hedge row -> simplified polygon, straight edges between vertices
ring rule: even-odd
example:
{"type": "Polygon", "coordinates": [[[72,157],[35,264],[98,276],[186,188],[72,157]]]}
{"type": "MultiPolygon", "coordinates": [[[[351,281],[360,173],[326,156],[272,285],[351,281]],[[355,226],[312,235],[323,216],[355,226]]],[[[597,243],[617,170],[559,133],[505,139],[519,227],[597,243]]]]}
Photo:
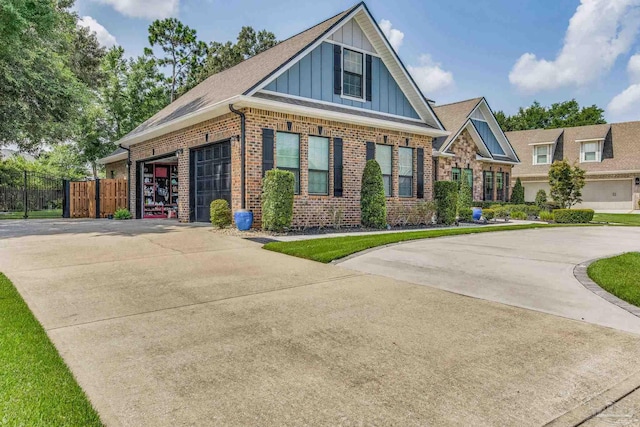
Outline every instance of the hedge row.
{"type": "Polygon", "coordinates": [[[594,210],[590,209],[555,209],[553,212],[553,217],[556,223],[588,223],[593,220],[594,214],[594,210]]]}

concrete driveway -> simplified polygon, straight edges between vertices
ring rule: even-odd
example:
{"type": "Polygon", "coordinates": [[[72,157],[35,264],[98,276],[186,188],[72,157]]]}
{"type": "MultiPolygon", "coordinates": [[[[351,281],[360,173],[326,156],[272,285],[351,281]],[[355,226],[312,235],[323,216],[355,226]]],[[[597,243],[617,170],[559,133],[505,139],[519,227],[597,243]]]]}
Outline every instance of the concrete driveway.
{"type": "Polygon", "coordinates": [[[341,267],[363,272],[375,274],[442,289],[457,293],[584,321],[640,334],[640,318],[610,303],[588,290],[574,278],[573,270],[576,265],[596,258],[613,255],[628,251],[640,251],[640,227],[591,227],[587,228],[561,228],[525,230],[516,232],[490,233],[419,241],[373,250],[340,263],[341,267]]]}
{"type": "MultiPolygon", "coordinates": [[[[640,337],[634,334],[489,301],[465,297],[433,288],[334,266],[315,263],[262,250],[259,244],[214,233],[207,228],[158,222],[72,221],[0,221],[0,269],[13,281],[45,328],[107,425],[141,426],[212,425],[410,425],[538,426],[556,419],[557,425],[588,416],[604,402],[615,401],[640,385],[637,361],[640,356],[640,337]]],[[[625,417],[640,422],[631,409],[623,411],[625,417]]],[[[513,233],[511,238],[521,240],[524,235],[513,233]]]]}

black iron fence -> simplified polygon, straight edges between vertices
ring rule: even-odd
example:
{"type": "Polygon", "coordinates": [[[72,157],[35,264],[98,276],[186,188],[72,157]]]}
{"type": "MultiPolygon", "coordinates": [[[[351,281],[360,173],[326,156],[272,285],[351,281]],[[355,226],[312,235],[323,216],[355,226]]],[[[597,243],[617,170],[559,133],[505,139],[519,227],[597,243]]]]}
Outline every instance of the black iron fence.
{"type": "Polygon", "coordinates": [[[12,217],[62,217],[65,204],[65,181],[61,178],[49,176],[30,171],[19,171],[9,170],[0,172],[0,215],[12,217]]]}

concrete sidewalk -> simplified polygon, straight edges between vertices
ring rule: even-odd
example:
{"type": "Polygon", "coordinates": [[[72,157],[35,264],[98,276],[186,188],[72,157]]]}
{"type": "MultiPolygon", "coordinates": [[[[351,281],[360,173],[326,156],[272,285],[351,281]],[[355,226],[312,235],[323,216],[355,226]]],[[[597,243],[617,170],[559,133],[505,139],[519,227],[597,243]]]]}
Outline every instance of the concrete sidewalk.
{"type": "MultiPolygon", "coordinates": [[[[53,225],[56,229],[48,232],[44,223],[30,231],[2,223],[6,238],[0,239],[0,270],[13,280],[108,426],[243,425],[339,425],[538,426],[553,420],[617,385],[638,371],[640,336],[537,312],[462,296],[437,289],[286,256],[261,249],[258,244],[214,233],[205,228],[134,222],[96,222],[96,231],[89,225],[53,225]]],[[[508,233],[515,240],[523,240],[523,234],[508,233]]]]}

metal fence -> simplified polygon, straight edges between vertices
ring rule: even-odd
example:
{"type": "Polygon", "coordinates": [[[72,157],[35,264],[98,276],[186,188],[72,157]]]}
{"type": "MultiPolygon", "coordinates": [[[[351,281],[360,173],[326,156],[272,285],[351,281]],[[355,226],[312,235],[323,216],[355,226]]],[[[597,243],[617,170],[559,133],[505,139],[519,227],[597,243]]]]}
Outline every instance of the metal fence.
{"type": "Polygon", "coordinates": [[[15,217],[62,217],[62,212],[65,205],[65,184],[62,178],[49,176],[30,171],[17,171],[9,170],[0,172],[0,215],[15,217]]]}

